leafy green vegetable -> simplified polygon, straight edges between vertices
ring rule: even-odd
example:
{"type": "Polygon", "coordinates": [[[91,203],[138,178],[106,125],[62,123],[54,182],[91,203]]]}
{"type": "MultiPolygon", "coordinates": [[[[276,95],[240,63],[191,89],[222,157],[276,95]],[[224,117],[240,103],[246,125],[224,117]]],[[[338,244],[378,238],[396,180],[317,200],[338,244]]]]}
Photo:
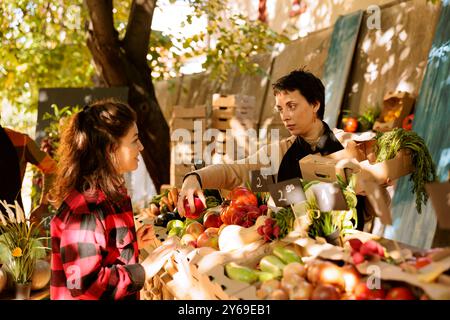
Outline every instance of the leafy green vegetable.
{"type": "Polygon", "coordinates": [[[358,121],[360,125],[360,131],[364,131],[371,130],[376,120],[379,116],[381,111],[379,107],[375,107],[369,107],[358,117],[358,121]]]}
{"type": "Polygon", "coordinates": [[[282,208],[277,212],[273,212],[272,214],[272,218],[276,220],[276,224],[280,227],[279,238],[284,238],[289,232],[293,230],[295,217],[291,207],[284,207],[286,208],[282,208]]]}
{"type": "Polygon", "coordinates": [[[408,149],[411,151],[412,163],[415,169],[409,178],[413,182],[412,191],[416,196],[416,207],[419,214],[421,213],[421,206],[426,204],[428,197],[425,188],[425,184],[437,180],[436,168],[424,140],[413,131],[405,131],[404,129],[398,128],[389,132],[377,134],[376,138],[377,142],[375,149],[376,157],[377,162],[393,159],[401,149],[408,149]]]}

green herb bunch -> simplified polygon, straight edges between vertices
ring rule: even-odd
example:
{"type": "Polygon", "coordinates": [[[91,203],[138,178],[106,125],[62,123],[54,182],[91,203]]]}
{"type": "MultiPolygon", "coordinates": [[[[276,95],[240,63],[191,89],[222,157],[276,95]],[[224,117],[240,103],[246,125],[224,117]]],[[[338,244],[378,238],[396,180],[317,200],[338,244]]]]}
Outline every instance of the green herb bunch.
{"type": "Polygon", "coordinates": [[[293,230],[294,226],[295,215],[294,214],[291,207],[284,207],[279,210],[280,211],[274,212],[272,212],[272,218],[276,221],[276,225],[278,225],[280,229],[278,238],[279,237],[280,239],[285,237],[289,232],[293,230]]]}
{"type": "Polygon", "coordinates": [[[421,213],[421,206],[426,204],[428,197],[425,188],[425,184],[437,180],[436,168],[428,149],[423,139],[413,131],[407,131],[401,128],[397,128],[389,132],[383,133],[378,133],[376,137],[377,143],[375,148],[376,158],[377,162],[393,159],[401,149],[408,149],[411,151],[412,163],[415,169],[410,178],[413,183],[412,191],[416,196],[416,207],[419,214],[421,213]]]}

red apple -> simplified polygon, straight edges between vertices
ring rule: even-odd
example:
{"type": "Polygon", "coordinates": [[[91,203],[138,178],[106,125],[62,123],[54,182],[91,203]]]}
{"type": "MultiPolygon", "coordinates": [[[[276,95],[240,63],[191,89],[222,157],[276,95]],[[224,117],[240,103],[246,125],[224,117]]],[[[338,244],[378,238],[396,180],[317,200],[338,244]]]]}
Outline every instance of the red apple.
{"type": "Polygon", "coordinates": [[[191,212],[188,200],[186,199],[185,198],[184,203],[185,217],[191,219],[198,219],[204,211],[205,207],[202,201],[198,197],[194,197],[195,212],[191,212]]]}
{"type": "Polygon", "coordinates": [[[211,228],[209,227],[218,228],[222,225],[222,221],[219,212],[213,211],[212,210],[207,212],[206,213],[203,218],[203,224],[205,228],[211,228]]]}
{"type": "Polygon", "coordinates": [[[186,227],[185,234],[189,234],[193,236],[196,240],[205,230],[205,227],[200,223],[196,221],[195,221],[191,223],[186,227]]]}
{"type": "Polygon", "coordinates": [[[207,228],[197,239],[197,247],[210,247],[219,250],[218,241],[218,234],[219,228],[207,228]]]}
{"type": "Polygon", "coordinates": [[[181,244],[184,245],[189,245],[195,247],[197,246],[196,239],[193,235],[189,234],[184,234],[182,238],[181,239],[181,244]]]}

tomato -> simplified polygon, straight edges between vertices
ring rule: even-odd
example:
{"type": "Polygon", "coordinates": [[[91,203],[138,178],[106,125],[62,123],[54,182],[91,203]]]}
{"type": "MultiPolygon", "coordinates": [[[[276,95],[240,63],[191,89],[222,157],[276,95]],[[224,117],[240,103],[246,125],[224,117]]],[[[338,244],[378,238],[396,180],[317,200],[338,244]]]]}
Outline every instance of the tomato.
{"type": "Polygon", "coordinates": [[[250,205],[257,206],[258,204],[257,198],[255,194],[250,190],[244,187],[236,187],[231,191],[230,196],[231,204],[234,205],[250,205]]]}
{"type": "Polygon", "coordinates": [[[402,127],[403,129],[408,131],[412,130],[413,121],[414,117],[414,114],[411,114],[406,117],[405,118],[402,123],[402,127]]]}
{"type": "Polygon", "coordinates": [[[248,227],[252,226],[255,222],[257,218],[261,215],[261,211],[258,207],[251,205],[237,205],[232,203],[229,205],[223,205],[220,215],[221,219],[224,224],[233,224],[248,227]]]}
{"type": "Polygon", "coordinates": [[[344,119],[343,118],[344,130],[346,132],[356,132],[358,127],[358,121],[356,118],[352,117],[348,117],[344,119]]]}
{"type": "Polygon", "coordinates": [[[414,300],[416,299],[411,290],[405,287],[395,287],[391,289],[390,289],[387,294],[386,296],[386,300],[414,300]]]}

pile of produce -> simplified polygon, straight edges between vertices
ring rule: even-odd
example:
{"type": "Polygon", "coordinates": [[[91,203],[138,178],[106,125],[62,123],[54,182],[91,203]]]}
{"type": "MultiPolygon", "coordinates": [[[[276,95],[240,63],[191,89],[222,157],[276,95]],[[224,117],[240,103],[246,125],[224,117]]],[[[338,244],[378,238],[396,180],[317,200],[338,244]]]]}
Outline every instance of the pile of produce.
{"type": "Polygon", "coordinates": [[[368,300],[382,299],[393,300],[397,299],[404,300],[412,300],[426,297],[422,290],[403,283],[392,281],[381,281],[377,284],[362,276],[353,265],[349,264],[341,266],[329,261],[318,259],[310,260],[305,263],[295,250],[278,245],[273,248],[272,254],[262,257],[257,266],[253,268],[232,262],[225,265],[226,275],[231,279],[248,283],[257,286],[257,296],[262,299],[279,300],[338,300],[345,299],[368,300]]]}
{"type": "Polygon", "coordinates": [[[399,128],[385,133],[379,133],[376,138],[377,142],[375,150],[377,162],[393,159],[401,149],[407,149],[411,151],[412,163],[415,169],[411,175],[410,180],[413,182],[412,191],[416,196],[416,207],[418,212],[421,213],[422,204],[425,205],[428,199],[428,196],[425,189],[425,184],[431,182],[435,181],[437,177],[435,165],[429,152],[424,140],[413,131],[407,131],[401,128],[399,128]]]}
{"type": "Polygon", "coordinates": [[[253,225],[258,217],[266,213],[268,207],[264,204],[258,205],[258,198],[252,191],[244,187],[236,187],[231,192],[228,199],[222,203],[222,209],[220,215],[224,224],[231,225],[239,225],[245,227],[249,227],[253,225]]]}

